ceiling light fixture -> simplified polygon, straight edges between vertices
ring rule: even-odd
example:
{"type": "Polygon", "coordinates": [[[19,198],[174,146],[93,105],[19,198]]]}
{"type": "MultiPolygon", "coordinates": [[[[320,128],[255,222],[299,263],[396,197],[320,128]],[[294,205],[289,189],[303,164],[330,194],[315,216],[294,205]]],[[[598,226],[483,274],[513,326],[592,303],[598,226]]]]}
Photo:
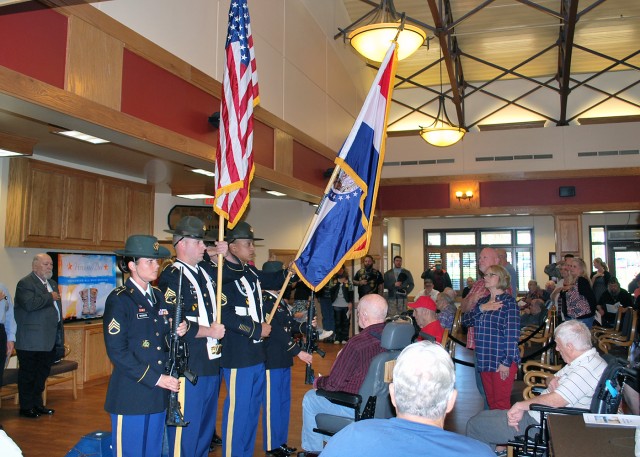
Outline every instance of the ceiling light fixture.
{"type": "Polygon", "coordinates": [[[76,130],[70,130],[59,127],[53,126],[49,126],[49,131],[54,134],[63,136],[96,145],[110,143],[110,141],[87,134],[76,130]]]}
{"type": "Polygon", "coordinates": [[[279,197],[286,196],[287,194],[280,192],[272,190],[265,190],[265,193],[275,196],[279,197]]]}
{"type": "Polygon", "coordinates": [[[202,169],[191,169],[191,171],[195,173],[204,175],[210,177],[215,177],[215,173],[211,171],[202,169]]]}
{"type": "Polygon", "coordinates": [[[214,198],[214,196],[213,195],[205,194],[180,194],[175,196],[177,197],[194,200],[199,199],[205,199],[214,198]]]}
{"type": "Polygon", "coordinates": [[[441,147],[447,147],[455,144],[463,138],[467,131],[465,128],[453,125],[446,112],[445,101],[445,97],[442,84],[442,48],[440,48],[439,72],[440,74],[440,94],[438,97],[438,110],[433,123],[426,127],[420,126],[420,136],[428,143],[434,146],[441,147]]]}
{"type": "Polygon", "coordinates": [[[380,4],[364,16],[344,29],[338,29],[341,31],[334,38],[342,37],[349,40],[351,46],[360,54],[371,61],[382,62],[392,41],[398,41],[398,60],[402,60],[411,55],[426,41],[426,33],[420,28],[405,23],[405,13],[397,14],[392,0],[382,0],[380,4]],[[366,24],[356,28],[361,22],[366,24]]]}
{"type": "Polygon", "coordinates": [[[29,156],[33,155],[33,149],[37,142],[37,140],[6,133],[0,132],[0,157],[29,156]]]}

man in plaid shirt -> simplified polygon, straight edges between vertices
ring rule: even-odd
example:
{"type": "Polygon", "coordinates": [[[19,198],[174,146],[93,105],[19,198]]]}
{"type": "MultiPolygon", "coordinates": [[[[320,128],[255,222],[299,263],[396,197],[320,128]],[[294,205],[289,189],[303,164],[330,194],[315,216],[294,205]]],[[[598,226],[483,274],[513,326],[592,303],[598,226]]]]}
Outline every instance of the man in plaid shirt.
{"type": "Polygon", "coordinates": [[[381,346],[381,339],[388,307],[385,299],[378,294],[368,294],[361,299],[358,306],[358,324],[363,330],[358,334],[350,339],[338,355],[328,376],[320,376],[314,380],[314,389],[308,391],[303,398],[303,406],[302,446],[306,451],[321,452],[323,443],[323,435],[314,432],[316,414],[321,413],[335,414],[341,416],[353,416],[353,409],[343,406],[334,404],[325,398],[317,395],[315,390],[319,388],[329,391],[342,391],[357,394],[365,378],[372,359],[384,350],[381,346]]]}

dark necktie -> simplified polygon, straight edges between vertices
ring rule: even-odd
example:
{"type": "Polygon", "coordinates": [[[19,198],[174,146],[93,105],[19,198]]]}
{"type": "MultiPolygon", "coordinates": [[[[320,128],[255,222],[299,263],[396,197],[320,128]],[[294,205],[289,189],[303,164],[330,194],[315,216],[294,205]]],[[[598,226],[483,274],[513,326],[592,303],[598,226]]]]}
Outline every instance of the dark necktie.
{"type": "Polygon", "coordinates": [[[147,292],[146,291],[145,296],[151,306],[155,305],[154,304],[154,301],[151,296],[149,292],[147,292]]]}

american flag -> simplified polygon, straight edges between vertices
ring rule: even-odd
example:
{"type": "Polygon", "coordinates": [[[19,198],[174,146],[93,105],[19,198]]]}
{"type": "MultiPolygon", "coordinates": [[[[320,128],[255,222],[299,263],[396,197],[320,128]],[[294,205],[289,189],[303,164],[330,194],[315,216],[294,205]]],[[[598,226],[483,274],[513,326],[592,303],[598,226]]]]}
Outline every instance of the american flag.
{"type": "Polygon", "coordinates": [[[216,155],[215,195],[214,211],[228,220],[228,227],[232,228],[240,219],[249,202],[249,188],[254,172],[252,151],[253,141],[253,107],[259,102],[258,81],[255,56],[247,0],[232,0],[230,6],[227,38],[225,46],[225,62],[223,78],[223,91],[221,100],[219,140],[216,155]]]}

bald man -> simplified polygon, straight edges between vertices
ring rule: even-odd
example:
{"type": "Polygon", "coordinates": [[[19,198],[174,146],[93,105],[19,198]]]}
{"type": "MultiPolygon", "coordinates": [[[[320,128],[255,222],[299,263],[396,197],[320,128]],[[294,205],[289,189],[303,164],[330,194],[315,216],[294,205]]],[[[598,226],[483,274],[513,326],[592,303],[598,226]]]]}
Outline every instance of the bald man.
{"type": "Polygon", "coordinates": [[[332,403],[324,397],[317,396],[315,390],[319,388],[329,391],[342,391],[357,394],[365,378],[372,359],[384,350],[381,346],[381,338],[388,307],[385,299],[376,293],[363,296],[358,305],[358,324],[363,330],[349,340],[337,357],[328,376],[319,376],[314,382],[314,389],[308,390],[303,399],[302,446],[304,450],[319,453],[322,449],[324,435],[312,431],[316,424],[315,419],[316,414],[325,413],[348,417],[353,417],[353,409],[332,403]]]}
{"type": "Polygon", "coordinates": [[[18,282],[15,297],[15,319],[17,324],[16,341],[15,347],[19,361],[18,384],[20,407],[19,416],[35,419],[41,415],[52,415],[55,411],[44,406],[42,395],[51,367],[56,359],[56,340],[63,344],[62,308],[57,283],[52,280],[53,262],[47,253],[39,253],[32,260],[32,272],[18,282]]]}

